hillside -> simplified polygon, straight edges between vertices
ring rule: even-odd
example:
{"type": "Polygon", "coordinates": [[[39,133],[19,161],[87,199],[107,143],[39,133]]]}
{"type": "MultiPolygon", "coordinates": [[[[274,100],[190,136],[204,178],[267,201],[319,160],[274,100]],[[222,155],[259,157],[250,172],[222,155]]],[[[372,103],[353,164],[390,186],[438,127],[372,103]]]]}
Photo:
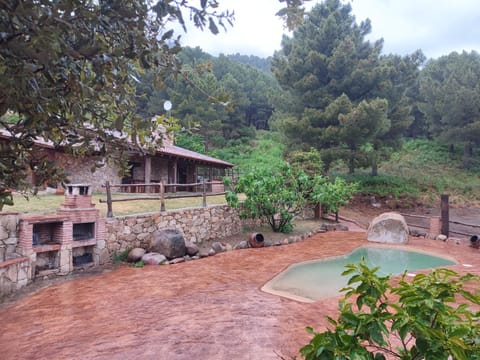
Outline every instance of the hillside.
{"type": "Polygon", "coordinates": [[[426,202],[437,200],[440,194],[444,193],[450,195],[450,200],[453,205],[480,206],[480,167],[474,165],[471,170],[465,170],[462,166],[462,160],[460,150],[453,153],[449,152],[447,146],[442,146],[433,141],[421,140],[411,140],[404,143],[401,151],[395,153],[388,162],[385,163],[379,168],[382,173],[398,177],[416,185],[421,199],[426,202]]]}
{"type": "MultiPolygon", "coordinates": [[[[346,174],[347,168],[342,162],[338,163],[331,175],[336,176],[341,176],[360,183],[362,195],[366,200],[373,195],[379,199],[390,199],[390,202],[402,207],[410,207],[421,204],[425,205],[437,204],[441,194],[449,194],[452,206],[465,206],[480,207],[480,167],[474,167],[470,170],[463,169],[460,149],[450,154],[448,147],[429,140],[406,140],[400,150],[392,154],[391,158],[379,166],[379,175],[375,177],[370,176],[369,169],[358,170],[353,176],[346,174]]],[[[219,157],[236,164],[243,171],[259,166],[269,166],[281,160],[284,147],[281,143],[281,138],[279,134],[274,132],[258,131],[256,139],[246,142],[236,143],[229,147],[212,151],[212,155],[219,157]]]]}

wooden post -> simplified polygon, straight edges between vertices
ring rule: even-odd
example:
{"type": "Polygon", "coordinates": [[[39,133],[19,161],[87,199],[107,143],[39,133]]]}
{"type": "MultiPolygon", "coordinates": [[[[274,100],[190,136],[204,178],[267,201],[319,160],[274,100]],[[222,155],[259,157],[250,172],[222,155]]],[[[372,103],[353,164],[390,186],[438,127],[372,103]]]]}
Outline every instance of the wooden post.
{"type": "Polygon", "coordinates": [[[110,185],[109,181],[106,181],[105,187],[106,186],[107,204],[107,217],[109,218],[113,217],[112,200],[110,185]]]}
{"type": "Polygon", "coordinates": [[[150,156],[146,156],[145,158],[144,165],[144,175],[146,187],[145,185],[145,192],[147,193],[151,192],[151,188],[147,184],[150,184],[151,182],[151,160],[152,160],[150,156]]]}
{"type": "Polygon", "coordinates": [[[448,237],[449,235],[449,195],[445,194],[441,194],[441,234],[442,234],[448,237]]]}
{"type": "MultiPolygon", "coordinates": [[[[176,184],[177,184],[177,160],[175,157],[173,165],[173,183],[176,184]]],[[[176,193],[177,189],[176,186],[174,186],[172,192],[175,193],[176,193]]]]}
{"type": "Polygon", "coordinates": [[[320,220],[321,218],[322,212],[321,205],[322,204],[318,203],[315,205],[314,212],[314,219],[316,220],[320,220]]]}
{"type": "Polygon", "coordinates": [[[205,179],[203,179],[202,190],[202,195],[203,199],[202,206],[205,207],[207,206],[206,197],[206,184],[205,179]]]}
{"type": "Polygon", "coordinates": [[[166,211],[165,204],[165,188],[163,180],[160,184],[160,190],[161,202],[161,206],[160,211],[162,212],[166,211]]]}

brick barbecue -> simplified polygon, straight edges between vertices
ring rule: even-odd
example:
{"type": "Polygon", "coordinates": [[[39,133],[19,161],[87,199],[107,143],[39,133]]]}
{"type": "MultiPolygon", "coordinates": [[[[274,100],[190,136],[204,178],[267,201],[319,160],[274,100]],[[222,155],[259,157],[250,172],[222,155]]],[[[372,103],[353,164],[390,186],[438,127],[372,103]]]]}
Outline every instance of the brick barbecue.
{"type": "Polygon", "coordinates": [[[55,214],[47,215],[26,215],[21,217],[19,226],[20,226],[18,247],[21,254],[30,258],[31,268],[31,277],[46,275],[57,273],[62,275],[73,271],[75,265],[82,265],[86,263],[98,264],[98,258],[96,250],[97,242],[105,239],[105,220],[100,218],[99,211],[92,202],[91,186],[87,184],[68,184],[65,194],[65,200],[61,207],[55,214]]]}

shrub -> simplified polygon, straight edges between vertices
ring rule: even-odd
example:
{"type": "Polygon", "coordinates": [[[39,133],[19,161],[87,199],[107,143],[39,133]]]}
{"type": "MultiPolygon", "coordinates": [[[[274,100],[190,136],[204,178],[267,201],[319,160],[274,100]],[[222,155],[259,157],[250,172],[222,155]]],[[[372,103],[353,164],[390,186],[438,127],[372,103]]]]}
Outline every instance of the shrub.
{"type": "Polygon", "coordinates": [[[313,188],[310,178],[301,170],[294,170],[286,163],[280,164],[280,170],[275,173],[266,168],[256,169],[246,174],[239,179],[235,187],[234,192],[227,192],[226,197],[227,203],[234,208],[239,206],[237,194],[243,193],[246,197],[242,207],[240,215],[242,218],[263,219],[269,224],[274,232],[280,232],[287,233],[293,231],[293,217],[298,214],[307,203],[313,188]]]}
{"type": "Polygon", "coordinates": [[[337,213],[340,207],[347,204],[348,202],[358,190],[358,186],[357,183],[348,183],[343,179],[338,177],[333,181],[327,181],[317,182],[313,192],[311,195],[311,200],[322,205],[322,209],[326,212],[332,212],[337,213]]]}
{"type": "MultiPolygon", "coordinates": [[[[241,218],[263,219],[270,225],[273,231],[287,233],[293,230],[293,219],[306,205],[320,203],[327,211],[337,211],[340,206],[346,204],[356,191],[356,185],[347,183],[340,178],[331,183],[327,178],[316,175],[309,176],[300,168],[295,169],[287,163],[281,163],[278,167],[278,171],[273,172],[268,168],[257,169],[241,177],[235,187],[234,192],[227,192],[226,197],[227,203],[233,207],[239,207],[238,194],[243,193],[246,197],[240,214],[241,218]]],[[[230,185],[227,179],[225,185],[230,185]]]]}
{"type": "Polygon", "coordinates": [[[347,181],[357,182],[360,192],[366,195],[373,195],[381,197],[385,197],[392,196],[397,199],[404,197],[417,197],[419,192],[418,186],[413,180],[391,175],[382,175],[374,176],[363,174],[355,174],[357,175],[346,176],[347,181]]]}
{"type": "Polygon", "coordinates": [[[118,253],[119,252],[114,252],[113,257],[112,256],[113,263],[118,264],[118,263],[125,262],[128,256],[130,250],[125,250],[125,251],[118,253]]]}

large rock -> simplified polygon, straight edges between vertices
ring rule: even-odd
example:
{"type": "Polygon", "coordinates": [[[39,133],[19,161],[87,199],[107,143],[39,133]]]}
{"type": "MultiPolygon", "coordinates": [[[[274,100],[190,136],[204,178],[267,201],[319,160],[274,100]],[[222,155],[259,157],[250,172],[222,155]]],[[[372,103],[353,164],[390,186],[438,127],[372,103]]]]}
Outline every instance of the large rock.
{"type": "Polygon", "coordinates": [[[195,244],[189,241],[185,241],[186,251],[187,255],[191,256],[195,256],[199,251],[199,247],[195,244]]]}
{"type": "Polygon", "coordinates": [[[234,249],[247,249],[248,247],[248,242],[244,240],[244,241],[239,242],[239,243],[234,246],[234,249]]]}
{"type": "Polygon", "coordinates": [[[215,252],[216,253],[220,253],[225,251],[226,249],[224,245],[222,243],[218,242],[213,242],[211,246],[211,247],[215,252]]]}
{"type": "Polygon", "coordinates": [[[145,254],[145,250],[142,248],[134,248],[128,253],[127,257],[127,261],[131,262],[135,262],[140,261],[145,254]]]}
{"type": "Polygon", "coordinates": [[[186,255],[186,250],[185,241],[183,235],[179,230],[173,229],[164,229],[156,232],[153,238],[150,243],[150,251],[159,253],[164,255],[169,259],[173,259],[182,257],[186,255]]]}
{"type": "Polygon", "coordinates": [[[145,264],[150,265],[159,265],[164,263],[167,262],[167,258],[163,255],[158,253],[149,252],[151,253],[146,253],[142,258],[142,260],[145,264]]]}
{"type": "Polygon", "coordinates": [[[367,240],[374,242],[400,244],[408,243],[409,237],[409,229],[403,216],[394,212],[387,212],[375,217],[372,221],[367,232],[367,240]]]}

